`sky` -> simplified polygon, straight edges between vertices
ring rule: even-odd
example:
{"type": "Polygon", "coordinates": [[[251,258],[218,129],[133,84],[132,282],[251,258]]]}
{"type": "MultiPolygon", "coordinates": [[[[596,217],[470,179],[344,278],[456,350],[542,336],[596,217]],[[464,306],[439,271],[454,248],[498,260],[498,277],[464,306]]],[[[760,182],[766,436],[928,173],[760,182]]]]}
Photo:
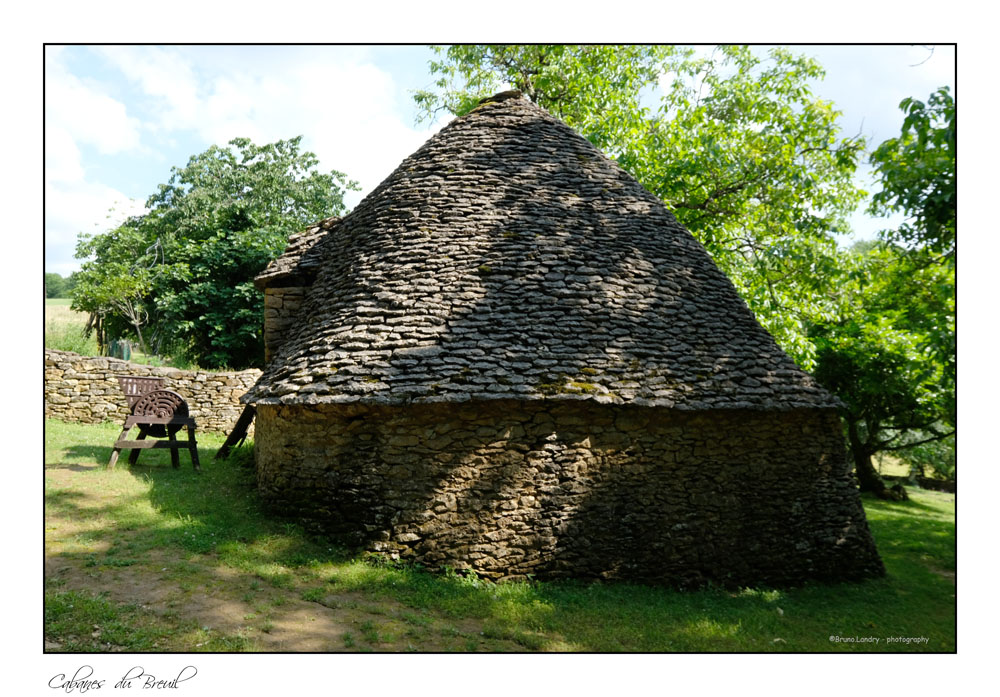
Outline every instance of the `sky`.
{"type": "MultiPolygon", "coordinates": [[[[74,253],[78,232],[97,233],[109,229],[129,215],[143,212],[145,199],[170,178],[171,167],[183,167],[191,156],[240,136],[260,144],[302,135],[302,148],[317,154],[321,171],[338,170],[361,183],[362,191],[345,197],[351,208],[448,120],[417,124],[412,92],[432,85],[428,64],[434,53],[425,46],[270,46],[52,45],[45,47],[45,271],[67,275],[80,267],[74,253]]],[[[898,134],[903,116],[897,104],[908,95],[923,100],[940,85],[954,86],[955,46],[889,45],[800,45],[794,49],[818,59],[826,70],[826,79],[813,85],[814,95],[833,102],[842,112],[843,135],[865,134],[873,144],[898,134]]],[[[850,221],[858,237],[871,237],[877,229],[898,221],[873,220],[860,211],[850,221]]],[[[861,171],[859,184],[871,192],[871,180],[861,171]]]]}

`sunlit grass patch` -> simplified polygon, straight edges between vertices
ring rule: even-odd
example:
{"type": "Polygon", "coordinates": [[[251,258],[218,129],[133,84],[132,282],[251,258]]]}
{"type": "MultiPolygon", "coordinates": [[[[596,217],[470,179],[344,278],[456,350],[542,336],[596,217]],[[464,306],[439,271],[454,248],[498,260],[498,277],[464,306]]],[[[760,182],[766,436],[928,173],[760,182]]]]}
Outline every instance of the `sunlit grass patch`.
{"type": "Polygon", "coordinates": [[[134,604],[117,604],[103,594],[73,591],[50,591],[45,594],[45,622],[46,650],[54,652],[136,652],[189,651],[252,651],[256,646],[249,637],[201,629],[192,623],[173,619],[168,615],[157,615],[134,604]]]}

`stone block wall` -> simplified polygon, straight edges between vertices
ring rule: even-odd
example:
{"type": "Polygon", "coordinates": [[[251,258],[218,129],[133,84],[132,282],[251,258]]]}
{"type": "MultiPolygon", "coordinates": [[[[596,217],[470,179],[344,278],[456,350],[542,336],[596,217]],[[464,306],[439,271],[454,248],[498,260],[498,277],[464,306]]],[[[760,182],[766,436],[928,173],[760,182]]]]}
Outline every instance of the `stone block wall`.
{"type": "Polygon", "coordinates": [[[264,328],[265,362],[269,362],[284,341],[285,335],[290,327],[294,317],[301,305],[305,294],[308,289],[304,287],[276,287],[265,289],[265,317],[264,328]]]}
{"type": "Polygon", "coordinates": [[[256,451],[260,494],[275,509],[356,546],[434,567],[469,569],[489,578],[597,577],[693,587],[710,582],[731,586],[761,583],[790,586],[808,579],[830,580],[857,579],[884,573],[854,483],[849,476],[839,418],[834,410],[809,409],[778,412],[739,410],[697,412],[585,402],[502,401],[384,407],[353,405],[285,406],[258,405],[256,451]]]}
{"type": "Polygon", "coordinates": [[[46,349],[44,372],[46,417],[85,423],[123,422],[128,414],[128,403],[118,384],[116,376],[122,374],[146,377],[164,377],[164,388],[176,391],[185,398],[199,430],[229,433],[244,408],[239,399],[260,376],[261,371],[255,369],[233,372],[186,371],[174,368],[152,367],[112,358],[82,356],[76,353],[46,349]]]}

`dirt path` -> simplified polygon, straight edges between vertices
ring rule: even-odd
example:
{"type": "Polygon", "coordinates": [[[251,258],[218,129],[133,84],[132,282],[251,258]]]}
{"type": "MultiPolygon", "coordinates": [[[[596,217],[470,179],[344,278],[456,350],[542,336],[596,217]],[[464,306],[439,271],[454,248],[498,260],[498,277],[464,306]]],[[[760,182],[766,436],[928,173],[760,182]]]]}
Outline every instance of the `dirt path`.
{"type": "MultiPolygon", "coordinates": [[[[119,568],[94,563],[95,555],[106,554],[109,544],[87,538],[101,523],[82,515],[71,517],[46,508],[45,577],[47,590],[105,593],[108,600],[119,605],[135,605],[169,625],[199,627],[202,635],[213,633],[247,639],[250,650],[268,652],[405,651],[524,651],[524,647],[511,641],[485,638],[479,622],[446,618],[424,610],[417,611],[387,599],[372,600],[359,593],[328,593],[311,601],[301,598],[305,587],[275,587],[258,577],[223,565],[213,554],[192,554],[176,548],[145,551],[141,560],[119,568]]],[[[75,480],[86,467],[46,467],[46,478],[53,488],[73,493],[76,510],[100,509],[114,502],[114,493],[76,486],[75,480]]],[[[197,651],[200,644],[157,646],[165,651],[197,651]]],[[[120,544],[136,533],[123,529],[116,537],[120,544]]],[[[47,649],[59,650],[59,641],[48,640],[47,649]]],[[[183,644],[187,637],[179,636],[174,640],[183,644]]]]}

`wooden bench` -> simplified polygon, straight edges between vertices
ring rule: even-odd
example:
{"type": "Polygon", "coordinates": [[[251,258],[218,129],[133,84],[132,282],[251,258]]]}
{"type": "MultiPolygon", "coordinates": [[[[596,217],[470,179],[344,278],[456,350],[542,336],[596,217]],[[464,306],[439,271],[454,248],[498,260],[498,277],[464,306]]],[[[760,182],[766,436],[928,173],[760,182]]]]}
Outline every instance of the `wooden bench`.
{"type": "Polygon", "coordinates": [[[131,449],[129,464],[135,465],[142,449],[155,448],[171,448],[171,463],[174,468],[180,467],[178,449],[186,447],[189,451],[194,469],[200,471],[195,434],[195,421],[189,414],[187,403],[181,395],[171,390],[163,389],[163,378],[118,375],[118,382],[129,403],[130,414],[126,419],[121,433],[115,443],[108,468],[115,468],[121,449],[131,449]],[[188,433],[188,441],[179,441],[174,437],[185,426],[188,433]],[[133,427],[138,427],[139,432],[136,440],[128,440],[127,436],[133,427]],[[158,440],[146,441],[147,436],[158,440]]]}

